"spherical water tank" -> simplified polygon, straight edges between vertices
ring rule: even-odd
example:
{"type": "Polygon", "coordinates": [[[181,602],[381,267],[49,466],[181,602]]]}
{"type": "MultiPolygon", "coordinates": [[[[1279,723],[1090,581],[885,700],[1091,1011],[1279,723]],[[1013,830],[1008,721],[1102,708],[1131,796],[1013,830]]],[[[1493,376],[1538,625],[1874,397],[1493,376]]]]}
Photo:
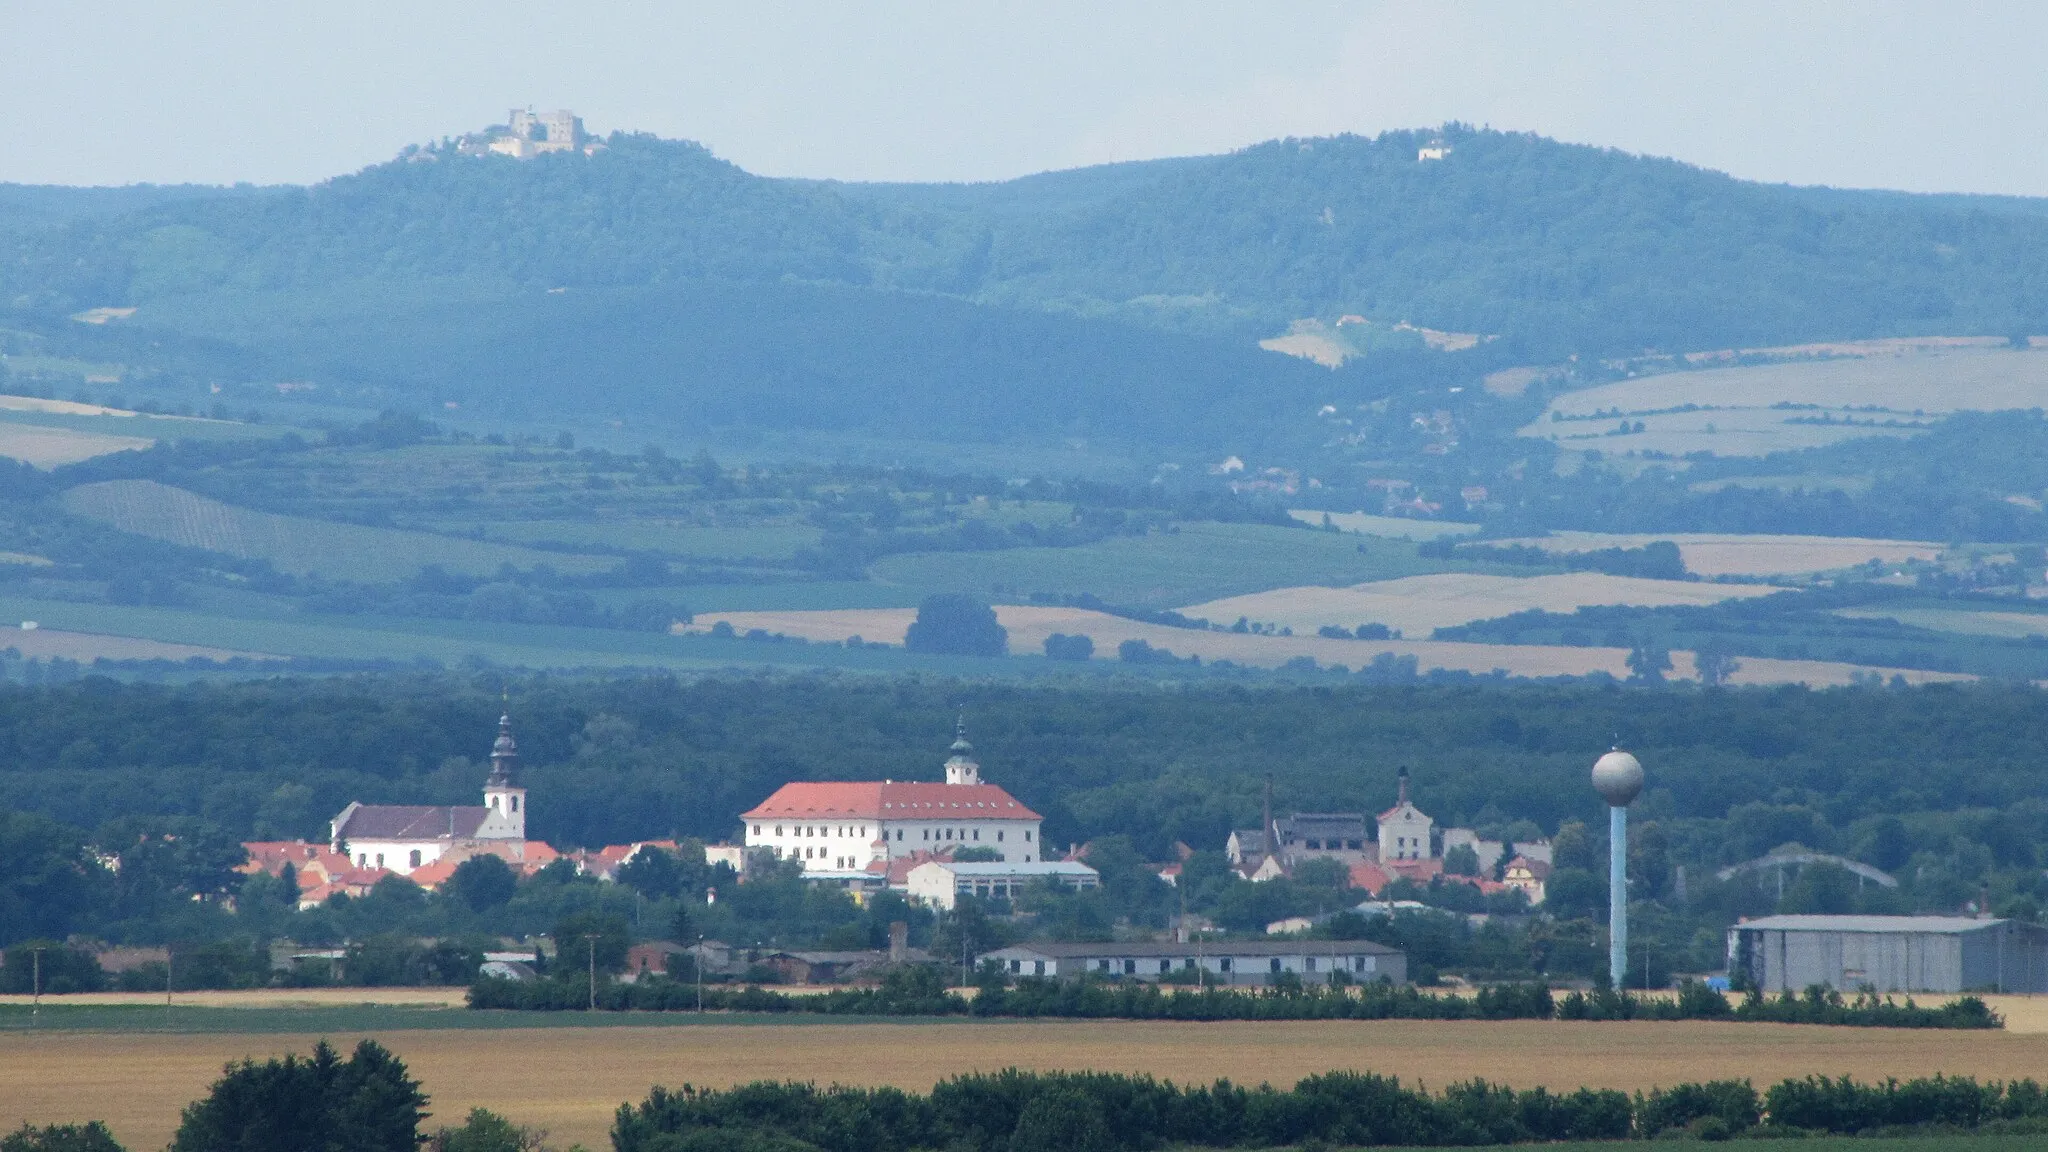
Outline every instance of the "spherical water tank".
{"type": "Polygon", "coordinates": [[[1611,807],[1626,807],[1640,794],[1644,781],[1644,771],[1638,760],[1632,754],[1616,749],[1600,757],[1592,769],[1592,783],[1611,807]]]}

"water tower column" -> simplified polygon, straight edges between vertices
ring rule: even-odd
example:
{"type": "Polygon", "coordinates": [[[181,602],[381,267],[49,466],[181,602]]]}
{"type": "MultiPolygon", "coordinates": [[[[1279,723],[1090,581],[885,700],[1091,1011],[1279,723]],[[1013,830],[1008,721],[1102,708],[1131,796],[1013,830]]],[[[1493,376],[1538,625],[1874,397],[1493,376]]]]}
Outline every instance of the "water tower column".
{"type": "Polygon", "coordinates": [[[1635,757],[1617,748],[1599,758],[1592,771],[1593,785],[1610,807],[1610,929],[1609,972],[1612,985],[1618,990],[1622,985],[1627,961],[1627,892],[1626,885],[1627,807],[1640,794],[1644,779],[1643,769],[1635,757]]]}

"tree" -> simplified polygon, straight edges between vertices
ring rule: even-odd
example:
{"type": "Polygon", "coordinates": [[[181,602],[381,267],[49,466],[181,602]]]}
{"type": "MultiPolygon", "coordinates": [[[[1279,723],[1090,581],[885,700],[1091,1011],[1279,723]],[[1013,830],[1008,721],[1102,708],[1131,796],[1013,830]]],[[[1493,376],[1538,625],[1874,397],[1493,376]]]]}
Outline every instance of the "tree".
{"type": "Polygon", "coordinates": [[[250,1060],[229,1064],[205,1097],[186,1108],[169,1152],[418,1152],[427,1099],[400,1060],[372,1040],[363,1040],[345,1062],[322,1040],[307,1059],[289,1055],[258,1064],[250,1060]]]}
{"type": "Polygon", "coordinates": [[[1044,651],[1047,658],[1055,660],[1084,661],[1091,659],[1094,652],[1094,643],[1088,635],[1068,635],[1060,633],[1053,633],[1047,637],[1044,643],[1044,651]]]}
{"type": "Polygon", "coordinates": [[[479,853],[460,862],[441,891],[475,912],[480,913],[508,902],[517,891],[517,878],[505,861],[493,854],[479,853]]]}
{"type": "Polygon", "coordinates": [[[444,1127],[438,1130],[426,1145],[427,1152],[546,1152],[546,1131],[514,1124],[505,1118],[482,1108],[473,1108],[461,1127],[444,1127]]]}
{"type": "Polygon", "coordinates": [[[106,987],[107,977],[92,953],[53,941],[25,941],[6,950],[0,969],[0,992],[23,995],[35,992],[39,974],[41,993],[58,994],[99,991],[106,987]]]}
{"type": "Polygon", "coordinates": [[[1449,874],[1463,876],[1478,876],[1481,864],[1475,848],[1469,844],[1458,844],[1445,852],[1443,856],[1443,871],[1449,874]]]}
{"type": "Polygon", "coordinates": [[[24,1122],[22,1127],[0,1139],[0,1152],[125,1152],[101,1121],[91,1121],[84,1124],[55,1124],[36,1129],[24,1122]]]}
{"type": "Polygon", "coordinates": [[[624,968],[629,944],[629,929],[625,917],[591,910],[573,913],[558,921],[555,928],[556,966],[563,974],[584,973],[592,955],[589,949],[595,945],[594,963],[600,972],[618,972],[624,968]]]}
{"type": "Polygon", "coordinates": [[[684,879],[684,869],[672,852],[650,845],[643,847],[621,865],[617,874],[618,882],[629,886],[651,898],[672,897],[680,892],[684,879]]]}
{"type": "Polygon", "coordinates": [[[1739,669],[1740,664],[1718,638],[1710,637],[1701,640],[1695,647],[1695,664],[1697,673],[1702,684],[1711,687],[1723,685],[1733,673],[1739,669]]]}
{"type": "Polygon", "coordinates": [[[908,651],[935,654],[984,656],[1001,656],[1007,653],[1007,631],[999,624],[992,607],[974,597],[958,593],[941,593],[926,597],[919,606],[917,615],[906,635],[905,646],[908,651]]]}
{"type": "Polygon", "coordinates": [[[1295,867],[1292,878],[1303,887],[1341,889],[1349,886],[1349,870],[1340,860],[1324,857],[1307,859],[1295,867]]]}
{"type": "Polygon", "coordinates": [[[1009,1144],[1010,1152],[1107,1152],[1121,1145],[1110,1133],[1100,1104],[1093,1094],[1068,1085],[1059,1085],[1035,1095],[1021,1110],[1009,1144]]]}
{"type": "Polygon", "coordinates": [[[1665,673],[1671,670],[1672,664],[1668,650],[1650,641],[1642,641],[1632,648],[1627,659],[1627,666],[1631,673],[1630,680],[1637,683],[1652,684],[1663,683],[1665,673]]]}
{"type": "Polygon", "coordinates": [[[1593,844],[1584,823],[1574,820],[1561,825],[1553,844],[1553,865],[1557,868],[1573,868],[1591,871],[1598,866],[1593,844]]]}

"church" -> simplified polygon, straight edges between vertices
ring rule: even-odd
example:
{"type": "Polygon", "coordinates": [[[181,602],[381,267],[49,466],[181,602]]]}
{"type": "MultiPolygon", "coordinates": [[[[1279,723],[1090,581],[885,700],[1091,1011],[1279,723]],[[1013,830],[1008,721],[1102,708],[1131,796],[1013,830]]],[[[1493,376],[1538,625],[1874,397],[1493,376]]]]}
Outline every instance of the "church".
{"type": "Polygon", "coordinates": [[[508,714],[501,716],[498,734],[491,753],[491,771],[483,789],[483,806],[411,806],[350,804],[330,822],[330,846],[359,868],[385,869],[405,876],[446,856],[465,857],[483,852],[499,855],[515,866],[526,861],[526,790],[514,783],[518,754],[508,714]]]}

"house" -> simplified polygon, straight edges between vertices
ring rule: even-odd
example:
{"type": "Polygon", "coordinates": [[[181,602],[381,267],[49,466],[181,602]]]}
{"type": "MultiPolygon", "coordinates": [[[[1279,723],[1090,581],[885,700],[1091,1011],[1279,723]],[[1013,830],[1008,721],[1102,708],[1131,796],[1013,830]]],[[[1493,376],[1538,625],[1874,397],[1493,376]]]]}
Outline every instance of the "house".
{"type": "Polygon", "coordinates": [[[655,940],[634,944],[627,951],[623,978],[634,980],[649,974],[664,974],[673,967],[680,969],[684,966],[676,962],[678,957],[689,957],[693,949],[668,941],[655,940]]]}
{"type": "Polygon", "coordinates": [[[329,841],[333,851],[352,859],[358,868],[384,869],[406,875],[449,854],[488,845],[513,862],[524,863],[526,792],[512,780],[519,755],[511,733],[509,715],[504,715],[491,755],[492,769],[483,789],[483,806],[395,806],[352,803],[331,821],[329,841]]]}
{"type": "Polygon", "coordinates": [[[932,957],[921,949],[906,949],[899,960],[892,961],[891,952],[883,950],[827,951],[782,951],[763,954],[756,963],[775,972],[786,982],[800,984],[848,983],[878,981],[892,963],[932,963],[932,957]]]}
{"type": "Polygon", "coordinates": [[[279,841],[275,842],[247,842],[242,845],[248,859],[236,869],[246,875],[262,872],[272,876],[281,876],[287,867],[292,868],[299,891],[297,906],[302,909],[317,907],[339,893],[359,897],[367,894],[378,881],[391,874],[388,870],[372,867],[359,869],[353,861],[324,844],[312,844],[305,841],[279,841]]]}
{"type": "Polygon", "coordinates": [[[929,860],[909,870],[905,887],[911,899],[939,909],[953,910],[960,895],[988,899],[1013,899],[1035,883],[1054,884],[1078,890],[1100,887],[1098,871],[1078,861],[1021,863],[957,862],[949,860],[929,860]]]}
{"type": "Polygon", "coordinates": [[[1357,982],[1382,980],[1397,984],[1406,983],[1405,953],[1371,941],[1264,940],[1256,941],[1206,941],[1188,942],[1036,943],[1018,945],[982,954],[982,962],[993,960],[1013,976],[1118,978],[1154,981],[1200,975],[1205,982],[1232,985],[1263,985],[1286,977],[1323,981],[1338,973],[1357,982]]]}
{"type": "Polygon", "coordinates": [[[1405,765],[1398,772],[1398,798],[1395,806],[1381,813],[1377,818],[1378,860],[1383,863],[1410,860],[1427,860],[1437,856],[1432,843],[1433,820],[1417,808],[1408,798],[1409,774],[1405,765]]]}
{"type": "Polygon", "coordinates": [[[919,853],[971,847],[991,848],[1006,863],[1032,863],[1043,859],[1039,833],[1041,817],[997,785],[983,783],[962,726],[944,766],[945,782],[806,782],[786,784],[744,815],[746,848],[771,851],[778,859],[802,861],[806,878],[857,887],[875,886],[894,860],[919,853]]]}
{"type": "Polygon", "coordinates": [[[1524,855],[1518,855],[1504,868],[1502,882],[1507,888],[1522,891],[1532,907],[1544,903],[1547,882],[1552,866],[1546,861],[1536,860],[1524,855]]]}
{"type": "Polygon", "coordinates": [[[2048,993],[2048,928],[2005,919],[1932,916],[1779,915],[1737,923],[1727,934],[1730,973],[1744,973],[1755,986],[1772,993],[1798,992],[1816,984],[1843,991],[1958,993],[1974,991],[2048,993]]]}

